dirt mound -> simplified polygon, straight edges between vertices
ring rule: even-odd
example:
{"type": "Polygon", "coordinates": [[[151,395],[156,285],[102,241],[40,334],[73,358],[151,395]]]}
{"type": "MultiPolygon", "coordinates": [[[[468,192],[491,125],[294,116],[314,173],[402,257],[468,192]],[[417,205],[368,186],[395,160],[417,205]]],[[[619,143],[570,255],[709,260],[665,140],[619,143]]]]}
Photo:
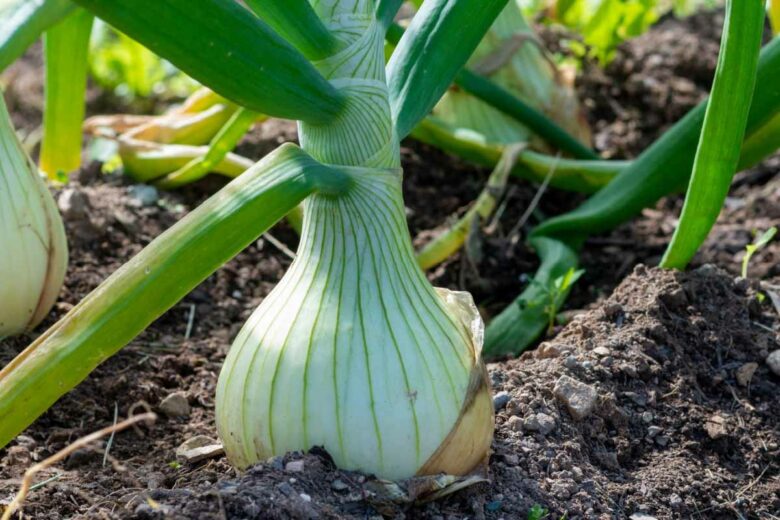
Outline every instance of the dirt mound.
{"type": "Polygon", "coordinates": [[[522,503],[538,502],[558,512],[589,519],[607,513],[621,518],[641,511],[660,518],[697,515],[706,518],[756,517],[778,511],[780,436],[777,429],[780,412],[780,380],[764,362],[771,351],[778,349],[777,314],[746,280],[732,278],[712,266],[704,266],[688,275],[638,267],[601,306],[579,317],[553,341],[493,372],[496,388],[510,392],[511,399],[501,414],[496,457],[509,457],[509,463],[493,464],[497,490],[506,497],[524,497],[522,503]],[[555,429],[545,436],[535,428],[542,418],[555,423],[555,429]],[[575,421],[571,414],[587,416],[575,421]]]}

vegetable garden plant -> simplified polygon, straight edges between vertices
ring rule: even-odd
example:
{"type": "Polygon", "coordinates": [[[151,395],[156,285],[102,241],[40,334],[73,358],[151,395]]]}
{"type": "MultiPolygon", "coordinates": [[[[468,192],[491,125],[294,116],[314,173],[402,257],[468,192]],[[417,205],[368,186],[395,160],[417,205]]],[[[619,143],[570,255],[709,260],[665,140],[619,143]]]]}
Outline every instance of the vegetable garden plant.
{"type": "MultiPolygon", "coordinates": [[[[577,252],[588,235],[615,227],[665,195],[688,188],[684,211],[662,265],[683,269],[709,233],[736,169],[754,164],[780,146],[776,124],[780,117],[780,44],[776,39],[759,54],[765,11],[761,0],[729,1],[721,55],[711,97],[632,162],[604,162],[577,137],[504,87],[472,70],[478,48],[508,0],[425,0],[406,30],[392,24],[401,0],[247,0],[244,6],[233,0],[131,0],[5,0],[6,20],[0,32],[0,68],[8,64],[45,30],[47,67],[46,126],[41,166],[53,179],[72,168],[81,146],[72,142],[83,117],[83,99],[84,52],[93,15],[100,18],[168,60],[207,87],[176,113],[179,118],[195,117],[197,124],[180,126],[178,137],[207,147],[169,148],[156,158],[171,162],[152,179],[172,187],[215,169],[236,178],[132,259],[0,371],[0,446],[4,446],[66,392],[258,236],[303,203],[301,239],[294,265],[240,331],[224,364],[217,389],[216,422],[230,462],[241,469],[273,455],[323,445],[339,465],[392,479],[440,473],[466,475],[486,460],[492,437],[492,402],[481,351],[491,356],[516,354],[540,336],[577,275],[577,252]],[[440,251],[415,257],[406,224],[401,189],[400,140],[410,135],[477,162],[497,166],[487,189],[503,185],[509,172],[564,188],[595,194],[580,207],[538,225],[528,239],[543,261],[533,284],[485,329],[469,294],[433,289],[421,269],[456,250],[471,222],[454,227],[440,251]],[[255,164],[227,153],[253,122],[266,116],[297,120],[301,146],[284,145],[255,164]],[[507,127],[517,124],[568,156],[561,158],[511,147],[514,140],[486,130],[499,115],[507,127]],[[452,95],[438,103],[453,82],[494,115],[467,119],[452,95]],[[385,40],[395,47],[386,63],[385,40]],[[205,119],[214,127],[198,136],[205,119]]],[[[19,189],[0,189],[0,250],[12,252],[0,258],[0,294],[26,291],[47,310],[62,282],[65,246],[49,194],[17,141],[5,110],[0,111],[0,177],[19,181],[19,189]],[[28,211],[54,241],[39,250],[18,247],[14,237],[33,228],[6,224],[28,211]],[[35,260],[47,259],[38,270],[39,283],[20,289],[7,285],[35,260]]],[[[39,311],[21,317],[22,299],[5,299],[0,310],[0,335],[24,330],[40,319],[39,311]]],[[[466,216],[475,220],[494,203],[486,196],[466,216]]],[[[161,130],[153,120],[132,135],[161,130]]]]}

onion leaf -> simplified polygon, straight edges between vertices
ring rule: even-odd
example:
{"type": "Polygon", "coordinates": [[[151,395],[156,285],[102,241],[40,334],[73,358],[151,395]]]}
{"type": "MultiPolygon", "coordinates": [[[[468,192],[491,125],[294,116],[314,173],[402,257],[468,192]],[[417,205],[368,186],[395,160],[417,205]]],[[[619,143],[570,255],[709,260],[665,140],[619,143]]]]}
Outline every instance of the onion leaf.
{"type": "Polygon", "coordinates": [[[689,187],[679,224],[661,263],[661,267],[683,269],[690,262],[707,237],[717,219],[726,197],[738,163],[756,81],[756,72],[765,16],[762,0],[729,0],[719,61],[711,95],[708,103],[689,187]]]}

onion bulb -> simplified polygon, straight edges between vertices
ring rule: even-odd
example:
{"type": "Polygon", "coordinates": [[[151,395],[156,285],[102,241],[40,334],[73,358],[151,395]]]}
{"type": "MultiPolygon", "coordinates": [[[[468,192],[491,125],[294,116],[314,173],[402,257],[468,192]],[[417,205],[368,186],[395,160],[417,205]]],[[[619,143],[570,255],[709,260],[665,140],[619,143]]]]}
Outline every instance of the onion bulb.
{"type": "Polygon", "coordinates": [[[441,473],[463,476],[486,460],[493,433],[493,411],[486,371],[480,358],[483,324],[469,294],[434,289],[416,264],[405,219],[399,170],[343,168],[353,179],[345,195],[314,195],[306,201],[304,226],[298,254],[288,273],[258,308],[236,338],[219,377],[216,400],[218,430],[230,462],[240,468],[288,452],[323,446],[340,468],[364,471],[390,480],[441,473]]]}
{"type": "Polygon", "coordinates": [[[43,320],[53,305],[63,284],[67,263],[67,246],[63,224],[55,203],[42,177],[17,138],[4,103],[0,98],[0,338],[30,330],[43,320]]]}

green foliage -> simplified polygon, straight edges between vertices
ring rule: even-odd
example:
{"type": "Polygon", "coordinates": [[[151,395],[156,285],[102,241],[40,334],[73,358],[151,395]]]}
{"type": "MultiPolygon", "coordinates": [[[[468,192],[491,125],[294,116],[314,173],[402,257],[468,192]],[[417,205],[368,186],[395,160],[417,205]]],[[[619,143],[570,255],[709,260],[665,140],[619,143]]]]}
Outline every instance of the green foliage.
{"type": "MultiPolygon", "coordinates": [[[[533,231],[532,236],[560,237],[570,244],[577,245],[586,237],[592,234],[608,231],[637,214],[644,208],[654,205],[661,197],[684,189],[690,178],[707,104],[704,102],[690,112],[655,142],[635,161],[604,188],[572,212],[549,219],[533,231]]],[[[756,84],[762,87],[755,90],[747,126],[747,136],[751,136],[774,118],[780,110],[780,89],[764,87],[780,84],[780,39],[775,39],[764,48],[760,57],[756,84]]]]}
{"type": "Polygon", "coordinates": [[[541,520],[548,515],[548,510],[538,504],[536,504],[530,509],[528,513],[527,520],[541,520]]]}
{"type": "Polygon", "coordinates": [[[309,59],[316,60],[325,58],[337,50],[339,43],[322,22],[310,4],[307,0],[246,0],[247,6],[261,19],[309,59]]]}
{"type": "Polygon", "coordinates": [[[595,2],[591,0],[559,0],[556,9],[556,19],[565,25],[578,31],[582,36],[584,42],[590,49],[587,54],[603,63],[608,62],[612,57],[617,46],[623,41],[640,35],[658,20],[657,0],[602,0],[595,2]]]}
{"type": "Polygon", "coordinates": [[[597,59],[604,64],[611,60],[618,45],[627,39],[641,35],[665,14],[672,11],[678,16],[686,16],[701,8],[711,8],[723,3],[723,0],[519,0],[525,13],[531,16],[541,15],[543,20],[554,23],[560,23],[582,35],[584,45],[578,41],[569,41],[570,49],[581,57],[589,57],[597,59]]]}
{"type": "Polygon", "coordinates": [[[554,327],[558,310],[564,302],[569,292],[573,286],[581,277],[586,272],[582,269],[577,270],[571,268],[562,276],[556,278],[550,286],[544,289],[547,297],[544,308],[546,314],[548,319],[548,333],[551,333],[554,327]]]}
{"type": "Polygon", "coordinates": [[[92,36],[89,62],[91,75],[101,87],[113,91],[119,96],[130,99],[164,93],[177,97],[186,96],[196,88],[196,82],[131,38],[113,29],[103,22],[97,21],[92,36]]]}
{"type": "Polygon", "coordinates": [[[778,231],[778,227],[772,227],[760,235],[753,243],[746,246],[746,252],[742,262],[741,275],[745,279],[748,274],[748,267],[753,255],[771,242],[774,238],[778,231]]]}
{"type": "Polygon", "coordinates": [[[85,111],[85,95],[87,79],[88,46],[94,16],[82,9],[76,9],[62,21],[48,29],[44,36],[45,88],[44,131],[39,162],[40,167],[50,178],[59,182],[67,182],[67,174],[79,168],[81,161],[82,135],[81,128],[85,111]]]}

